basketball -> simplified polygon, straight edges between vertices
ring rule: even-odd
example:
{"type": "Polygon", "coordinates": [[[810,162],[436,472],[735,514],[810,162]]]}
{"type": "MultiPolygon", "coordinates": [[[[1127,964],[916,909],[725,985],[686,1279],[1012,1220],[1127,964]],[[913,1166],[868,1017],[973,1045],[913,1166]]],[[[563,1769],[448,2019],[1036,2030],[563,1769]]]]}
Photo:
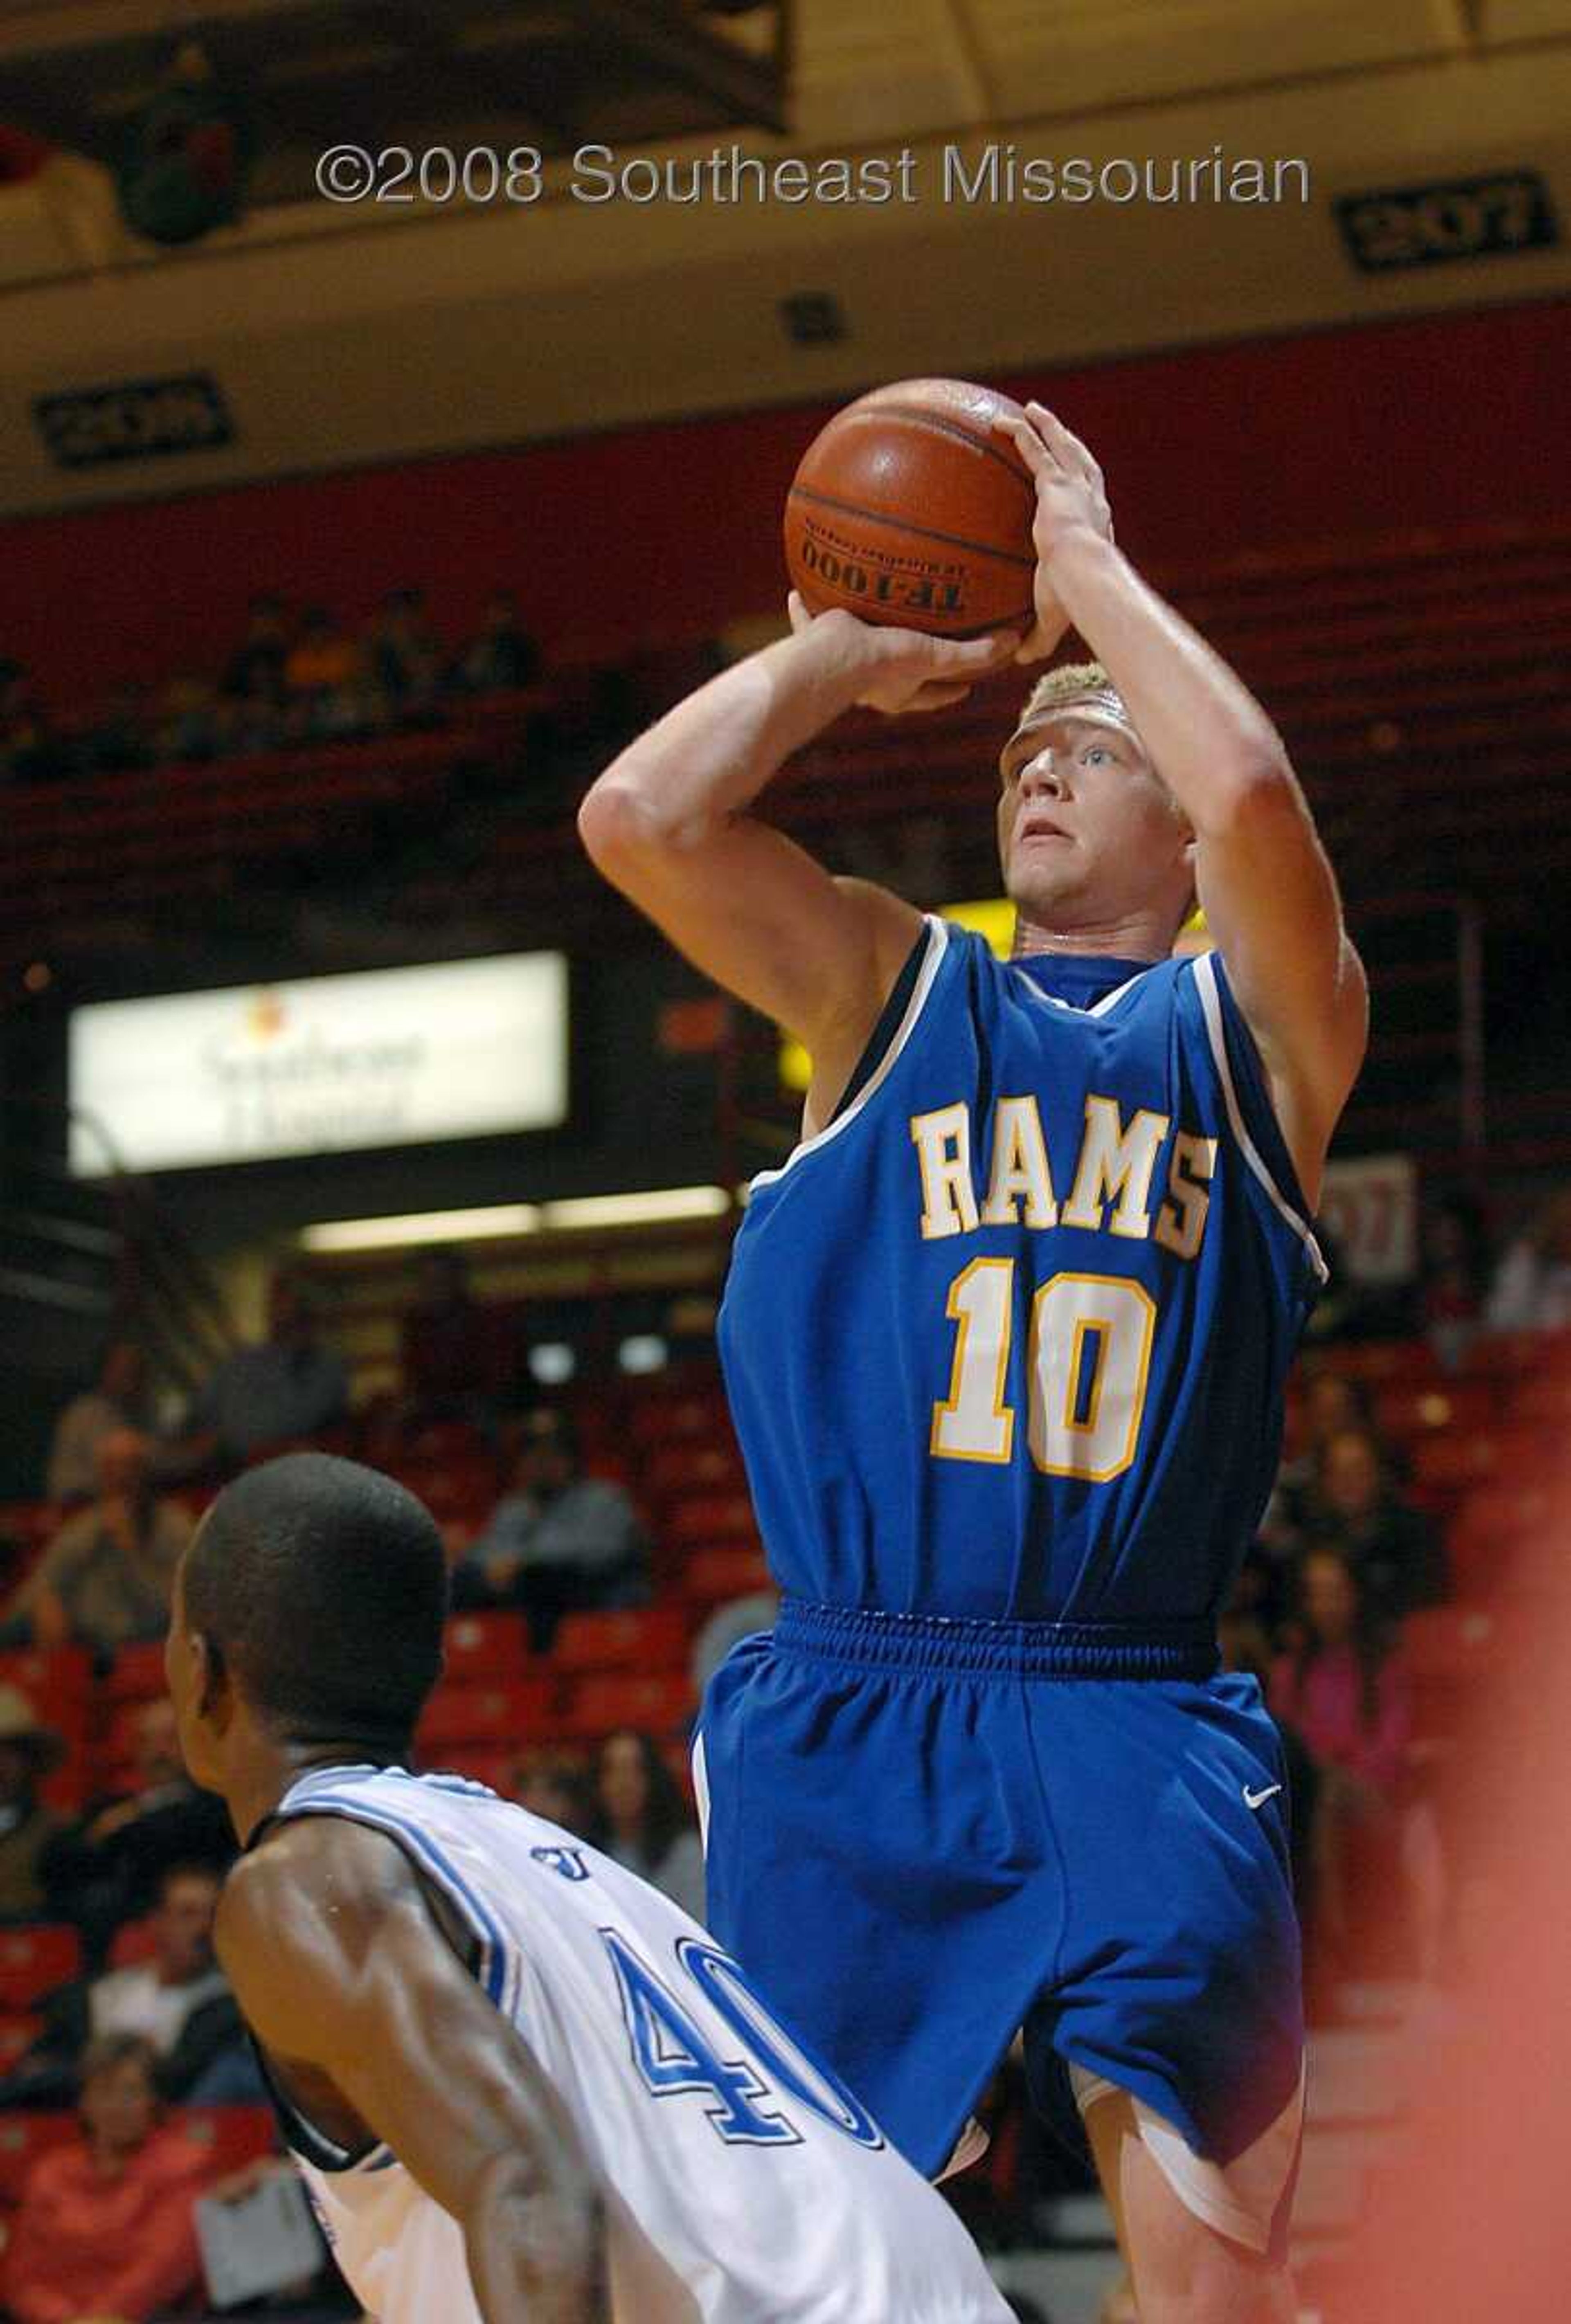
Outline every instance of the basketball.
{"type": "Polygon", "coordinates": [[[1021,405],[990,389],[953,379],[916,379],[885,386],[862,397],[834,416],[808,447],[789,492],[784,525],[786,560],[792,585],[812,613],[841,607],[873,623],[910,628],[953,639],[971,639],[1001,630],[1029,631],[1033,620],[1035,484],[1012,442],[995,428],[1000,417],[1024,416],[1021,405]]]}

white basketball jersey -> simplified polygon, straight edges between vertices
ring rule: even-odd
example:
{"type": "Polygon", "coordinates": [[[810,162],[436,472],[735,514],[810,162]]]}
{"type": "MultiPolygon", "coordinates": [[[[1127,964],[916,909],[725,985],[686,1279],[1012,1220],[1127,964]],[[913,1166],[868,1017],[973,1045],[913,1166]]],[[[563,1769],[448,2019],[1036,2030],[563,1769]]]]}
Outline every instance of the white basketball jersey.
{"type": "MultiPolygon", "coordinates": [[[[279,1816],[335,1815],[387,1832],[475,1935],[482,1988],[514,2027],[569,2110],[605,2203],[613,2314],[618,2324],[1003,2324],[1011,2314],[946,2202],[889,2146],[855,2100],[796,2047],[699,1926],[646,1884],[557,1827],[461,1778],[360,1767],[314,1771],[290,1789],[279,1816]]],[[[297,2159],[347,2283],[379,2324],[481,2324],[459,2228],[384,2146],[353,2162],[297,2120],[289,2125],[297,2159]]]]}

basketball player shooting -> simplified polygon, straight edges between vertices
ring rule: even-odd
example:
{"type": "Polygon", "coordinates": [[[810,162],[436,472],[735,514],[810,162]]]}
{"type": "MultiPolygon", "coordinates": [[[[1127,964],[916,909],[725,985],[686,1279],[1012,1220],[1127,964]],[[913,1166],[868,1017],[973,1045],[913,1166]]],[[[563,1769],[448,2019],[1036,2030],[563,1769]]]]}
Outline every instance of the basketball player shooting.
{"type": "Polygon", "coordinates": [[[1030,637],[957,643],[793,605],[793,634],[710,682],[629,747],[588,793],[579,827],[596,864],[706,973],[795,1034],[814,1058],[800,1145],[753,1185],[721,1312],[721,1354],[760,1524],[785,1600],[774,1632],[742,1642],[711,1682],[700,1724],[711,1923],[797,2034],[818,2047],[927,2174],[965,2159],[966,2118],[1019,2027],[1038,2105],[1074,2091],[1147,2324],[1280,2324],[1294,2313],[1284,2249],[1303,2107],[1301,2001],[1280,1748],[1252,1678],[1219,1674],[1215,1624],[1272,1482],[1289,1363],[1324,1269],[1310,1225],[1329,1139],[1364,1049],[1367,993],[1328,864],[1279,735],[1243,684],[1115,548],[1101,473],[1083,444],[1036,404],[1001,422],[1034,479],[1035,621],[1030,637]],[[1019,911],[1014,958],[869,884],[834,877],[748,811],[784,760],[857,703],[892,713],[953,699],[1012,651],[1045,658],[1072,623],[1099,659],[1042,678],[1002,749],[997,821],[1004,880],[1019,911]],[[1216,950],[1171,956],[1197,893],[1216,950]]]}
{"type": "Polygon", "coordinates": [[[953,2213],[883,2139],[863,2108],[782,2033],[725,1955],[674,1904],[571,1835],[463,1778],[410,1774],[413,1729],[439,1670],[448,1582],[439,1531],[420,1503],[391,1480],[347,1461],[300,1453],[249,1471],[217,1497],[180,1567],[165,1659],[189,1773],[225,1797],[245,1852],[225,1885],[216,1929],[219,1954],[256,2043],[283,2128],[344,2275],[377,2324],[1006,2324],[1009,2312],[953,2213]]]}

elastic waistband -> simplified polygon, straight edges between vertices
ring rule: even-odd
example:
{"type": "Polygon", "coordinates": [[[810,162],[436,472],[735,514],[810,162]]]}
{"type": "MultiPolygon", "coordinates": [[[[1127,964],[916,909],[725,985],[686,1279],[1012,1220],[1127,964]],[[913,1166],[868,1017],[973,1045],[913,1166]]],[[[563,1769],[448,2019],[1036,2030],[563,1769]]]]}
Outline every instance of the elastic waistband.
{"type": "Polygon", "coordinates": [[[777,1650],[870,1667],[1035,1678],[1208,1680],[1220,1665],[1215,1627],[1208,1621],[1154,1623],[1017,1622],[901,1614],[806,1602],[787,1598],[781,1605],[772,1635],[777,1650]]]}

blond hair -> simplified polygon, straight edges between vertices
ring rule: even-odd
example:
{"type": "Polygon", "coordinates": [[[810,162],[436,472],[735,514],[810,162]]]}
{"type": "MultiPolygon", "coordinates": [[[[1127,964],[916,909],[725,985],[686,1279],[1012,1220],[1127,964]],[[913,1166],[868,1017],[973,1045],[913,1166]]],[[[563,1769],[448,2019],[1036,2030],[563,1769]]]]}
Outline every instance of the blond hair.
{"type": "Polygon", "coordinates": [[[1098,661],[1058,666],[1042,676],[1034,686],[1021,714],[1021,723],[1067,700],[1095,692],[1108,692],[1117,696],[1119,691],[1106,669],[1098,661]]]}

